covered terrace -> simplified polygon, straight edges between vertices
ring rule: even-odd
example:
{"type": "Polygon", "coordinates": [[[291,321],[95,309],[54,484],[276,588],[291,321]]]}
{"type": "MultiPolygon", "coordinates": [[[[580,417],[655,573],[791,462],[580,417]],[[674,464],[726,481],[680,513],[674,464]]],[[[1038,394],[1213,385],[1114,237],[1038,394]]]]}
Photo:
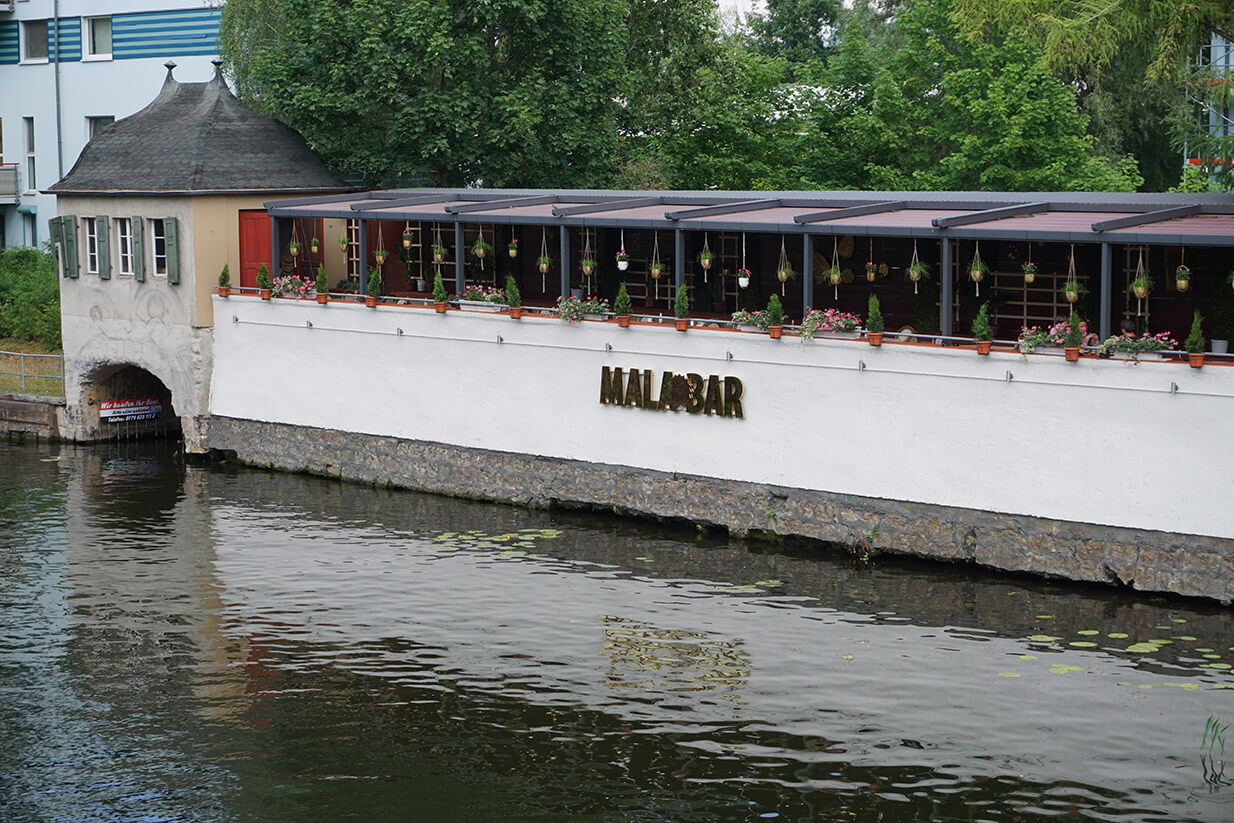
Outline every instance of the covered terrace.
{"type": "Polygon", "coordinates": [[[689,286],[692,318],[727,320],[733,310],[762,308],[771,293],[780,295],[788,316],[799,319],[811,308],[835,308],[863,316],[869,294],[879,296],[888,331],[905,328],[944,336],[967,333],[969,320],[987,302],[997,337],[1015,337],[1021,326],[1048,325],[1075,309],[1104,340],[1116,331],[1121,319],[1134,319],[1142,330],[1185,336],[1195,308],[1206,317],[1208,338],[1234,327],[1234,293],[1227,281],[1234,259],[1234,196],[1209,194],[896,192],[689,192],[554,190],[404,189],[267,202],[280,272],[314,262],[288,254],[291,237],[317,236],[321,220],[345,220],[346,271],[327,272],[332,291],[365,291],[369,269],[381,271],[383,295],[426,299],[437,270],[453,295],[469,284],[501,287],[512,273],[528,306],[548,306],[573,291],[612,299],[624,282],[638,314],[671,315],[676,287],[689,286]],[[906,274],[914,257],[928,266],[929,275],[911,283],[906,274]],[[1145,275],[1154,285],[1146,298],[1137,298],[1130,284],[1145,275]],[[1193,273],[1183,290],[1174,275],[1183,264],[1193,273]],[[988,268],[978,283],[970,274],[978,257],[988,268]],[[1081,283],[1079,295],[1064,293],[1068,280],[1081,283]],[[705,248],[714,256],[708,269],[699,260],[705,248]],[[617,251],[625,251],[629,266],[618,269],[617,251]],[[1026,278],[1023,263],[1036,263],[1036,275],[1026,278]],[[477,239],[490,247],[482,257],[476,253],[477,239]],[[583,260],[597,261],[590,272],[583,271],[583,260]],[[747,282],[737,275],[742,268],[752,273],[747,282]]]}

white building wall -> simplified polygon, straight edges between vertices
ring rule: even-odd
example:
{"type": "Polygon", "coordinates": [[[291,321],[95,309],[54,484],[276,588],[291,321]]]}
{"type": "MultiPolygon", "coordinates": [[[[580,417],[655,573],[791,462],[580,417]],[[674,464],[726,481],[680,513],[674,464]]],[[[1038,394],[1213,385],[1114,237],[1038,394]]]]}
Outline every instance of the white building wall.
{"type": "Polygon", "coordinates": [[[1228,423],[1234,404],[1234,368],[1212,365],[1196,371],[1183,363],[1085,359],[1073,365],[1058,357],[1004,353],[980,358],[972,350],[896,345],[874,348],[861,341],[799,341],[715,330],[674,331],[671,327],[620,328],[608,322],[568,326],[557,320],[403,308],[215,298],[215,357],[210,404],[212,415],[351,431],[808,489],[1109,525],[1224,537],[1234,536],[1234,510],[1227,501],[1234,460],[1234,437],[1228,423]],[[603,366],[656,370],[665,371],[739,377],[744,382],[744,420],[600,405],[601,370],[603,366]]]}
{"type": "MultiPolygon", "coordinates": [[[[163,64],[171,58],[179,65],[174,74],[181,82],[205,82],[215,74],[211,61],[217,54],[165,53],[176,50],[169,43],[152,43],[149,50],[159,52],[158,56],[142,57],[115,56],[112,60],[67,59],[59,63],[0,63],[0,127],[3,131],[3,163],[21,163],[19,206],[1,206],[6,242],[11,245],[29,245],[32,240],[21,215],[34,214],[38,243],[48,239],[48,220],[57,215],[55,196],[30,192],[30,188],[45,190],[69,172],[89,138],[87,117],[112,116],[117,120],[135,113],[155,98],[167,72],[163,64]],[[35,119],[36,182],[32,188],[25,172],[25,139],[22,120],[27,116],[35,119]],[[57,105],[56,90],[57,64],[60,72],[60,99],[57,105]],[[57,117],[60,123],[60,144],[57,137],[57,117]]],[[[104,4],[87,0],[60,0],[59,19],[172,10],[199,12],[219,5],[205,0],[124,0],[104,4]]],[[[13,13],[0,13],[0,26],[25,20],[52,19],[56,13],[52,0],[18,0],[13,13]]]]}

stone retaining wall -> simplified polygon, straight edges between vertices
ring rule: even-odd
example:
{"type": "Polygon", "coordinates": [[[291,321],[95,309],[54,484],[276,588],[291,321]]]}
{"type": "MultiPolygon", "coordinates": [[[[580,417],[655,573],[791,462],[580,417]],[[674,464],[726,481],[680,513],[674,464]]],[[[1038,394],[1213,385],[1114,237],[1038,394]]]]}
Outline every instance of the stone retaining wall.
{"type": "Polygon", "coordinates": [[[1234,540],[1076,523],[959,508],[804,490],[619,466],[466,448],[434,443],[216,416],[210,422],[209,447],[248,464],[462,497],[531,505],[615,509],[648,517],[678,519],[725,528],[735,534],[797,537],[841,545],[859,553],[885,551],[943,560],[971,562],[999,569],[1209,598],[1228,604],[1234,594],[1234,540]]]}
{"type": "Polygon", "coordinates": [[[59,415],[65,403],[60,399],[4,392],[0,394],[0,433],[22,437],[32,437],[53,440],[60,439],[59,415]]]}

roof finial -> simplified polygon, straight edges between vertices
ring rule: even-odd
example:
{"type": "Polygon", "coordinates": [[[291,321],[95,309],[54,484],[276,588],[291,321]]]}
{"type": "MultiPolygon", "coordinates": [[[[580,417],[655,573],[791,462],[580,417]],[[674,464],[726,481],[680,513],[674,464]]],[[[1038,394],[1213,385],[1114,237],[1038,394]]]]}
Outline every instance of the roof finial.
{"type": "Polygon", "coordinates": [[[216,57],[210,61],[214,67],[214,76],[211,80],[218,86],[226,87],[226,82],[223,75],[223,59],[216,57]]]}
{"type": "Polygon", "coordinates": [[[164,65],[168,71],[164,81],[164,87],[177,82],[173,76],[173,72],[177,65],[174,60],[169,59],[164,65]]]}

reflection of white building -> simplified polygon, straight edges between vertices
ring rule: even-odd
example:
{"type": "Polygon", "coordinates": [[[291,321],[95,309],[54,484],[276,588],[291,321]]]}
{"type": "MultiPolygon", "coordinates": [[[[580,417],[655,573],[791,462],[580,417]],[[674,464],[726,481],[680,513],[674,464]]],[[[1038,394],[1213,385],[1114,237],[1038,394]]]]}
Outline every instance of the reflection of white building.
{"type": "MultiPolygon", "coordinates": [[[[1218,35],[1214,34],[1210,43],[1201,50],[1194,82],[1202,89],[1194,98],[1199,107],[1199,124],[1207,133],[1208,140],[1234,137],[1234,105],[1229,94],[1222,92],[1234,82],[1234,44],[1218,35]]],[[[1208,158],[1198,156],[1203,152],[1192,149],[1187,152],[1187,163],[1198,166],[1203,165],[1208,158]]]]}
{"type": "Polygon", "coordinates": [[[163,73],[158,66],[170,58],[180,64],[179,74],[187,80],[208,80],[214,73],[209,61],[216,56],[219,12],[201,0],[114,0],[105,4],[83,0],[0,0],[0,161],[0,245],[32,245],[48,239],[48,220],[56,215],[55,196],[40,193],[66,173],[90,138],[108,125],[141,109],[157,94],[163,73]]]}

